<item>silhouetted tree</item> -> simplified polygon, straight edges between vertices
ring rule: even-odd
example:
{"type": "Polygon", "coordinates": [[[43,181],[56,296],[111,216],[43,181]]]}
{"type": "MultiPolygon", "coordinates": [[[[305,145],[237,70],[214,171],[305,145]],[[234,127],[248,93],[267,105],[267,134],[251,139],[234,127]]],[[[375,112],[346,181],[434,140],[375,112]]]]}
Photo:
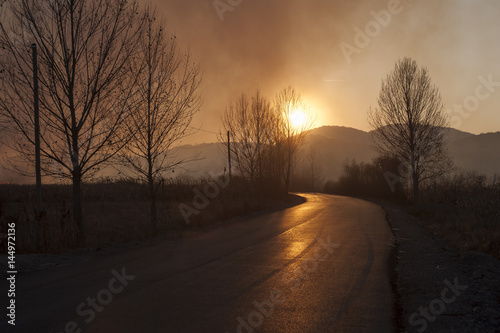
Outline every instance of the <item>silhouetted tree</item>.
{"type": "Polygon", "coordinates": [[[364,196],[388,199],[404,202],[406,199],[402,182],[395,183],[393,187],[389,187],[385,176],[386,172],[397,173],[400,165],[398,157],[389,155],[380,155],[373,159],[370,163],[351,161],[344,162],[342,172],[337,182],[331,182],[326,183],[325,190],[330,193],[345,195],[364,196]]]}
{"type": "Polygon", "coordinates": [[[286,191],[289,190],[291,174],[298,152],[304,141],[307,132],[314,126],[315,118],[298,93],[291,87],[287,87],[280,92],[276,97],[274,105],[275,119],[275,132],[274,136],[276,151],[276,155],[279,160],[278,163],[285,186],[286,191]],[[299,122],[295,122],[293,118],[299,113],[303,119],[299,122]]]}
{"type": "Polygon", "coordinates": [[[135,1],[116,0],[91,0],[39,1],[19,0],[4,4],[0,26],[0,83],[1,87],[0,102],[0,113],[8,128],[4,140],[20,155],[12,164],[20,169],[22,164],[34,164],[33,70],[30,50],[32,42],[38,46],[38,71],[40,94],[40,118],[42,169],[46,175],[70,178],[73,185],[73,216],[79,231],[79,243],[83,244],[84,240],[81,197],[81,179],[92,174],[119,151],[124,141],[118,139],[129,112],[129,104],[136,78],[128,65],[135,53],[140,37],[137,5],[135,1]]]}
{"type": "Polygon", "coordinates": [[[373,130],[375,147],[381,154],[398,156],[402,162],[408,165],[411,176],[411,182],[413,190],[413,199],[415,204],[419,204],[419,184],[426,179],[431,179],[441,176],[449,169],[450,165],[445,148],[445,128],[447,121],[443,111],[443,106],[438,88],[432,84],[427,69],[417,65],[416,61],[409,58],[404,58],[397,62],[394,69],[383,82],[378,99],[378,107],[369,111],[369,122],[373,130]]]}
{"type": "Polygon", "coordinates": [[[141,22],[142,37],[136,48],[135,60],[131,64],[131,72],[139,73],[132,102],[133,107],[125,124],[126,128],[124,138],[129,141],[119,156],[121,162],[148,185],[150,201],[150,220],[152,232],[156,232],[157,218],[156,202],[158,189],[164,176],[165,172],[187,160],[170,155],[169,151],[171,146],[190,133],[189,126],[194,115],[200,108],[200,97],[197,91],[201,80],[199,68],[192,60],[189,53],[182,53],[178,48],[175,35],[168,36],[161,23],[157,21],[155,11],[148,7],[141,22]]]}
{"type": "Polygon", "coordinates": [[[250,100],[245,94],[228,106],[222,118],[223,130],[219,135],[219,141],[227,144],[226,134],[228,130],[231,135],[231,153],[240,174],[253,188],[256,183],[262,184],[271,182],[275,184],[283,184],[282,188],[287,192],[289,187],[291,172],[299,149],[303,143],[306,133],[314,124],[314,119],[311,113],[299,95],[291,88],[287,88],[278,94],[273,107],[267,99],[257,90],[250,100]],[[298,113],[302,118],[300,122],[295,121],[298,113]]]}
{"type": "Polygon", "coordinates": [[[272,143],[273,127],[273,116],[270,102],[257,90],[250,99],[244,93],[234,102],[227,107],[222,118],[223,129],[219,136],[219,141],[227,143],[226,134],[229,130],[231,139],[231,155],[239,174],[253,187],[257,182],[261,182],[267,174],[269,163],[267,159],[267,150],[272,143]]]}

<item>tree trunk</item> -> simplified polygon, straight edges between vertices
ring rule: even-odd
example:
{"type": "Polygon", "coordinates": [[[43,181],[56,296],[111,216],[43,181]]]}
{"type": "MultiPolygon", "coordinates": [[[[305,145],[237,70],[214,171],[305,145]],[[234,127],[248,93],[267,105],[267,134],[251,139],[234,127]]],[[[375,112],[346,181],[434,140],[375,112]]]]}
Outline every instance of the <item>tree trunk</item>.
{"type": "Polygon", "coordinates": [[[73,216],[74,222],[77,228],[77,238],[78,246],[80,247],[84,246],[85,242],[85,237],[83,225],[82,209],[81,190],[81,171],[78,169],[73,171],[72,179],[73,197],[73,216]]]}
{"type": "Polygon", "coordinates": [[[156,233],[157,229],[157,217],[156,196],[156,191],[154,185],[154,180],[151,174],[149,176],[148,174],[148,179],[150,195],[150,216],[151,232],[153,236],[156,233]]]}
{"type": "Polygon", "coordinates": [[[289,191],[291,174],[292,164],[292,158],[293,158],[291,150],[291,144],[290,139],[288,143],[287,160],[286,176],[285,183],[285,189],[287,194],[289,191]]]}
{"type": "Polygon", "coordinates": [[[416,168],[417,161],[416,161],[414,148],[412,146],[410,161],[412,173],[412,178],[413,198],[413,205],[416,206],[419,204],[419,183],[417,167],[416,168]]]}
{"type": "Polygon", "coordinates": [[[417,173],[415,169],[413,167],[412,174],[412,178],[413,192],[413,202],[414,206],[416,206],[420,203],[419,192],[419,182],[417,173]]]}
{"type": "Polygon", "coordinates": [[[291,168],[291,164],[289,159],[286,171],[285,184],[285,190],[287,194],[289,191],[290,184],[291,168]]]}

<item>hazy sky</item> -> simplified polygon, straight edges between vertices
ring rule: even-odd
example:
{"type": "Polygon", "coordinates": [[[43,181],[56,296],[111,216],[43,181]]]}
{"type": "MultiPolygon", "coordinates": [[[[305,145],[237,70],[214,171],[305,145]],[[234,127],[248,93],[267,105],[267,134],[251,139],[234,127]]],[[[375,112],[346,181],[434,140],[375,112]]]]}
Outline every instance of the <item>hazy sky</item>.
{"type": "MultiPolygon", "coordinates": [[[[216,133],[220,126],[220,117],[226,105],[243,92],[252,93],[257,87],[270,98],[287,85],[295,87],[318,116],[318,125],[340,125],[369,130],[366,117],[368,108],[375,105],[381,82],[400,57],[410,56],[429,69],[432,80],[440,89],[445,107],[451,111],[452,126],[475,134],[500,131],[500,0],[403,0],[399,1],[281,0],[222,0],[217,3],[229,5],[233,11],[217,12],[212,0],[152,0],[166,20],[168,30],[176,35],[181,47],[190,50],[205,71],[202,89],[204,104],[192,125],[216,133]],[[367,36],[360,36],[357,31],[369,32],[367,36]]],[[[216,141],[215,134],[200,132],[182,143],[216,141]]]]}

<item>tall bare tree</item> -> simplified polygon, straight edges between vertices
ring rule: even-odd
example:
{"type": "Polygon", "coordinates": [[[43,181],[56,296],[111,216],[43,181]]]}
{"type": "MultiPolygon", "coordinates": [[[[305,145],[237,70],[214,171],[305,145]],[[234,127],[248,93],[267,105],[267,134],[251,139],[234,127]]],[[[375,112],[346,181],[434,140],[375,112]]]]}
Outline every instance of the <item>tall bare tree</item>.
{"type": "Polygon", "coordinates": [[[81,192],[82,179],[99,170],[121,147],[123,141],[118,139],[130,108],[129,102],[136,79],[129,66],[141,37],[137,22],[139,18],[136,1],[116,0],[68,0],[64,1],[50,0],[46,1],[16,0],[3,5],[0,26],[0,70],[1,76],[0,113],[8,128],[4,139],[18,154],[19,160],[12,164],[34,164],[33,70],[30,49],[33,42],[38,48],[38,71],[40,95],[40,116],[42,169],[46,175],[69,178],[73,187],[73,217],[79,231],[79,243],[84,244],[81,192]]]}
{"type": "Polygon", "coordinates": [[[199,67],[193,62],[189,53],[182,53],[179,49],[174,35],[167,35],[161,22],[157,20],[155,10],[146,7],[142,24],[142,38],[137,47],[137,60],[133,63],[132,72],[140,73],[137,81],[136,92],[133,97],[135,109],[131,112],[126,124],[128,133],[123,136],[129,141],[125,148],[119,156],[135,175],[139,176],[148,185],[150,200],[150,219],[152,232],[156,232],[157,222],[157,212],[156,203],[158,189],[167,170],[186,161],[172,156],[169,152],[173,145],[190,133],[189,126],[193,117],[200,107],[201,102],[200,96],[197,92],[201,79],[199,67]]]}
{"type": "Polygon", "coordinates": [[[240,175],[253,186],[257,181],[261,181],[265,174],[266,164],[265,151],[272,141],[273,127],[273,116],[270,102],[257,90],[251,98],[243,94],[234,102],[227,107],[222,118],[223,130],[218,137],[221,142],[227,142],[225,138],[225,133],[229,130],[231,138],[231,152],[232,158],[235,162],[240,175]]]}
{"type": "Polygon", "coordinates": [[[275,138],[276,154],[280,160],[279,164],[286,191],[288,191],[293,167],[297,157],[298,152],[304,141],[305,137],[310,129],[315,125],[315,117],[298,93],[291,87],[287,87],[280,92],[276,97],[274,105],[274,110],[276,115],[275,120],[275,138]],[[297,122],[297,115],[301,118],[297,122]]]}
{"type": "Polygon", "coordinates": [[[378,108],[370,109],[368,119],[373,131],[375,147],[379,152],[385,155],[396,156],[408,166],[411,176],[414,203],[419,204],[419,185],[422,181],[438,177],[444,174],[450,166],[445,147],[445,128],[447,121],[443,111],[443,106],[438,88],[432,84],[427,68],[418,66],[415,60],[407,57],[397,61],[394,69],[383,82],[378,99],[378,108]]]}

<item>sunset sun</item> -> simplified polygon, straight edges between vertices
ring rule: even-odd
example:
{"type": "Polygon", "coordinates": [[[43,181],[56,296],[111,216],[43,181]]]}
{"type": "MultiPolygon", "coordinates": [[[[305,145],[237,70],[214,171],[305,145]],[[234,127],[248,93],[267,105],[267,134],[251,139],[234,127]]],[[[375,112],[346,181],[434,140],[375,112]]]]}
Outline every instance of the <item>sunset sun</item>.
{"type": "Polygon", "coordinates": [[[301,128],[305,126],[306,120],[306,115],[302,109],[296,109],[290,112],[290,122],[293,127],[297,128],[301,128]]]}
{"type": "Polygon", "coordinates": [[[500,19],[500,0],[464,1],[358,0],[354,1],[127,0],[0,0],[0,235],[3,319],[0,332],[132,332],[328,332],[345,331],[500,332],[500,19]]]}

